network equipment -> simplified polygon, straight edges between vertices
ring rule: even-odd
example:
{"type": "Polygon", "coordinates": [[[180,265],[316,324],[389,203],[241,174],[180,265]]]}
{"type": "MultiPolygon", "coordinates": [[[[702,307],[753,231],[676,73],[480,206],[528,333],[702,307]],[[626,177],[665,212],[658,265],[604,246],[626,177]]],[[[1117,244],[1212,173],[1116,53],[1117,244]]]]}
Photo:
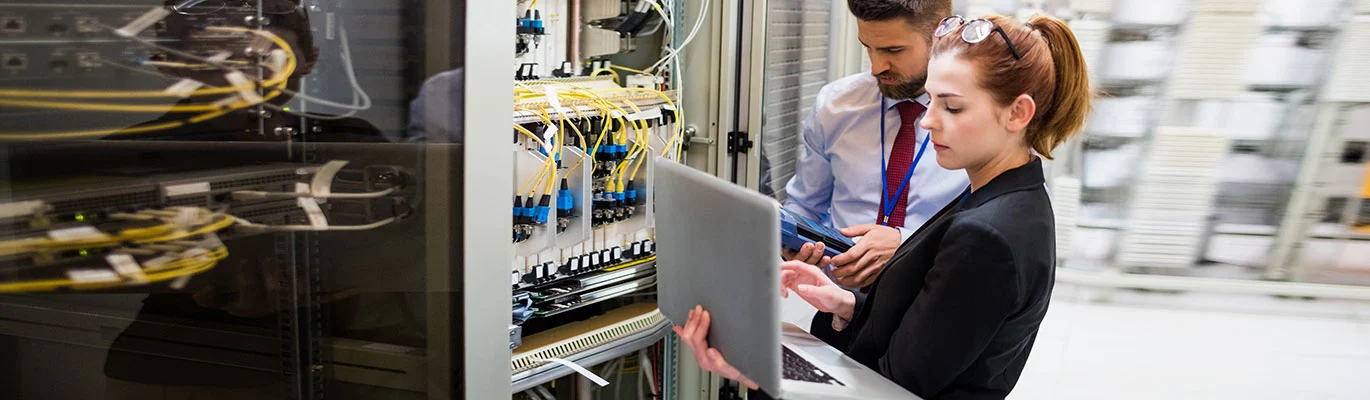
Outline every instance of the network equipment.
{"type": "Polygon", "coordinates": [[[16,182],[14,196],[0,207],[0,259],[0,293],[101,289],[170,281],[173,287],[183,287],[190,276],[212,269],[229,251],[223,240],[266,232],[293,231],[367,230],[388,224],[406,216],[406,212],[358,225],[331,225],[327,210],[361,202],[406,202],[399,193],[409,179],[403,170],[389,166],[372,166],[344,172],[347,161],[333,161],[320,165],[285,163],[145,175],[143,170],[100,170],[83,175],[94,183],[44,182],[16,182]],[[334,180],[363,182],[372,192],[333,192],[334,180]]]}
{"type": "Polygon", "coordinates": [[[515,191],[512,195],[514,262],[509,277],[513,292],[510,334],[515,391],[534,385],[553,357],[599,363],[596,349],[616,341],[649,344],[667,328],[655,305],[656,272],[653,158],[683,159],[689,144],[683,119],[679,51],[692,41],[709,9],[710,1],[656,0],[519,1],[514,90],[513,140],[515,191]],[[677,14],[687,6],[695,17],[689,32],[676,32],[677,14]]]}

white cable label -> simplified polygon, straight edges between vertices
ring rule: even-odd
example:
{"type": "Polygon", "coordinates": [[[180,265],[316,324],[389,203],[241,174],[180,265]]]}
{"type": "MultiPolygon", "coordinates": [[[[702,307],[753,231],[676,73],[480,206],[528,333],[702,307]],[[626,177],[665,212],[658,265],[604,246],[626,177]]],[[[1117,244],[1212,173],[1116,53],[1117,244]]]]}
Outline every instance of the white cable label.
{"type": "Polygon", "coordinates": [[[226,80],[236,89],[239,95],[251,105],[259,104],[265,101],[255,90],[255,85],[247,79],[247,77],[240,71],[234,71],[225,75],[226,80]]]}
{"type": "Polygon", "coordinates": [[[169,253],[164,255],[151,259],[145,261],[143,265],[148,268],[156,268],[176,260],[180,257],[173,253],[169,253]]]}
{"type": "Polygon", "coordinates": [[[181,258],[188,259],[203,256],[209,253],[207,249],[199,247],[189,249],[181,253],[181,258]]]}
{"type": "Polygon", "coordinates": [[[628,120],[642,120],[657,119],[661,117],[662,115],[661,109],[657,108],[650,108],[652,109],[645,110],[628,115],[628,120]]]}
{"type": "Polygon", "coordinates": [[[218,62],[222,62],[228,60],[232,56],[232,52],[228,51],[220,51],[206,58],[208,61],[217,63],[218,62]]]}
{"type": "Polygon", "coordinates": [[[154,24],[160,21],[170,14],[170,10],[164,7],[154,7],[147,12],[115,31],[115,34],[124,37],[130,37],[135,36],[154,24]]]}
{"type": "Polygon", "coordinates": [[[175,290],[180,290],[185,288],[192,277],[189,275],[185,275],[177,278],[170,282],[169,287],[175,290]]]}
{"type": "Polygon", "coordinates": [[[210,191],[211,187],[209,182],[195,182],[197,183],[192,183],[173,185],[167,186],[163,188],[164,196],[170,197],[194,194],[206,193],[210,191]]]}
{"type": "Polygon", "coordinates": [[[106,234],[91,226],[80,226],[76,227],[53,230],[48,232],[48,236],[55,240],[64,240],[99,239],[108,237],[106,234]]]}
{"type": "Polygon", "coordinates": [[[114,271],[106,269],[84,269],[80,270],[69,270],[65,273],[70,281],[77,283],[96,283],[119,282],[120,278],[114,271]]]}
{"type": "Polygon", "coordinates": [[[328,223],[325,216],[318,203],[311,198],[298,198],[297,202],[301,208],[305,211],[312,227],[321,230],[328,228],[328,223]]]}
{"type": "Polygon", "coordinates": [[[273,46],[272,40],[263,35],[264,36],[256,36],[249,45],[247,53],[250,55],[253,54],[263,54],[268,53],[268,50],[273,46]]]}
{"type": "Polygon", "coordinates": [[[127,254],[111,254],[106,257],[106,260],[117,274],[136,282],[148,282],[147,277],[143,271],[142,268],[132,256],[127,254]]]}
{"type": "Polygon", "coordinates": [[[581,366],[570,361],[558,358],[548,358],[546,359],[537,360],[540,362],[552,362],[563,365],[571,369],[585,377],[601,387],[607,386],[609,382],[581,366]]]}
{"type": "Polygon", "coordinates": [[[550,154],[552,150],[551,148],[554,144],[552,140],[555,136],[555,135],[559,130],[556,125],[548,126],[543,135],[544,150],[550,154]]]}
{"type": "Polygon", "coordinates": [[[0,218],[8,218],[32,215],[43,209],[46,204],[40,200],[33,200],[31,201],[25,201],[0,204],[0,218]]]}
{"type": "Polygon", "coordinates": [[[271,51],[267,62],[274,71],[280,71],[284,69],[287,62],[287,55],[285,51],[281,49],[276,49],[271,51]]]}
{"type": "Polygon", "coordinates": [[[512,286],[516,286],[519,284],[521,275],[518,271],[511,271],[511,284],[512,286]]]}
{"type": "Polygon", "coordinates": [[[209,249],[218,249],[225,246],[216,233],[211,232],[206,234],[200,245],[201,247],[209,249]]]}
{"type": "Polygon", "coordinates": [[[574,111],[567,108],[564,108],[560,102],[558,93],[555,87],[550,85],[543,85],[545,96],[552,109],[556,111],[563,119],[568,118],[567,114],[574,111]]]}
{"type": "Polygon", "coordinates": [[[190,207],[178,207],[174,209],[177,211],[177,215],[173,221],[177,228],[183,230],[187,229],[192,226],[193,226],[198,216],[198,210],[190,207]]]}
{"type": "Polygon", "coordinates": [[[164,93],[184,98],[189,96],[197,90],[204,86],[204,83],[193,79],[185,78],[170,86],[164,90],[164,93]]]}
{"type": "Polygon", "coordinates": [[[348,162],[344,160],[334,160],[326,162],[316,173],[314,177],[311,181],[309,193],[316,198],[327,198],[331,193],[331,184],[337,174],[348,162]]]}

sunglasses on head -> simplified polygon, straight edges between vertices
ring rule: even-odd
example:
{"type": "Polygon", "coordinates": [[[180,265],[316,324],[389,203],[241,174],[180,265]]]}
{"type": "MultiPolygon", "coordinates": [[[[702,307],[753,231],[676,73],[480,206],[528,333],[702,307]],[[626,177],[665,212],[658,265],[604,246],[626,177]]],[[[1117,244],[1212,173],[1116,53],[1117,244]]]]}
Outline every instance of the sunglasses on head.
{"type": "Polygon", "coordinates": [[[986,19],[974,19],[968,20],[958,14],[944,18],[939,24],[934,32],[935,38],[940,38],[954,31],[959,27],[965,26],[960,35],[965,42],[973,44],[983,41],[996,31],[1006,43],[1015,60],[1021,60],[1021,55],[1003,29],[996,24],[986,19]]]}

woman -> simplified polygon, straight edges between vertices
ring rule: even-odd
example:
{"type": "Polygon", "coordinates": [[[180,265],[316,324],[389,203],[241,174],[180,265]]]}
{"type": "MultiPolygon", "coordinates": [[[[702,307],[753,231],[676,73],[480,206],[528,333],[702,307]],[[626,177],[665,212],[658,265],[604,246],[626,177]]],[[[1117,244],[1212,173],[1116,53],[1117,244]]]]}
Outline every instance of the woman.
{"type": "MultiPolygon", "coordinates": [[[[973,21],[955,16],[942,20],[935,32],[926,88],[933,100],[921,123],[931,133],[938,164],[947,169],[964,169],[972,183],[965,193],[929,221],[896,252],[876,281],[863,292],[841,289],[816,266],[793,261],[782,265],[782,291],[796,293],[819,310],[810,332],[917,395],[928,399],[1005,398],[1017,382],[1047,308],[1054,277],[1054,223],[1039,157],[1049,158],[1053,149],[1079,131],[1090,108],[1091,95],[1086,69],[1077,41],[1062,20],[1038,15],[1025,24],[999,15],[973,21]]],[[[705,369],[757,388],[705,343],[709,313],[698,308],[683,327],[674,328],[705,369]]]]}

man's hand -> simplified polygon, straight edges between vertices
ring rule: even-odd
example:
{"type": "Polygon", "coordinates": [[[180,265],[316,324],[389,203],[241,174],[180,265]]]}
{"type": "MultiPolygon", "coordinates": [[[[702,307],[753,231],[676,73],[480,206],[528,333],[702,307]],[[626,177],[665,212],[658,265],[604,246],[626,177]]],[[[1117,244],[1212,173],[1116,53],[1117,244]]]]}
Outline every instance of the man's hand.
{"type": "Polygon", "coordinates": [[[786,261],[799,261],[807,264],[818,265],[825,265],[820,263],[824,255],[826,247],[822,242],[815,243],[805,243],[798,252],[783,248],[782,255],[786,261]]]}
{"type": "Polygon", "coordinates": [[[898,229],[875,224],[862,224],[841,229],[842,234],[849,237],[862,237],[859,242],[848,251],[833,258],[832,263],[835,268],[831,271],[838,284],[848,287],[864,287],[872,283],[901,244],[902,237],[898,229]]]}
{"type": "Polygon", "coordinates": [[[851,320],[854,313],[855,301],[854,294],[838,286],[817,267],[813,265],[794,261],[781,264],[782,297],[788,298],[791,290],[819,311],[834,314],[847,320],[851,320]]]}
{"type": "Polygon", "coordinates": [[[725,378],[742,383],[752,390],[758,389],[758,385],[743,375],[734,367],[727,363],[722,354],[715,348],[708,347],[707,339],[708,329],[711,322],[710,314],[701,307],[697,305],[690,313],[687,321],[684,327],[678,326],[672,327],[676,334],[680,336],[681,340],[692,352],[701,368],[725,378]]]}

